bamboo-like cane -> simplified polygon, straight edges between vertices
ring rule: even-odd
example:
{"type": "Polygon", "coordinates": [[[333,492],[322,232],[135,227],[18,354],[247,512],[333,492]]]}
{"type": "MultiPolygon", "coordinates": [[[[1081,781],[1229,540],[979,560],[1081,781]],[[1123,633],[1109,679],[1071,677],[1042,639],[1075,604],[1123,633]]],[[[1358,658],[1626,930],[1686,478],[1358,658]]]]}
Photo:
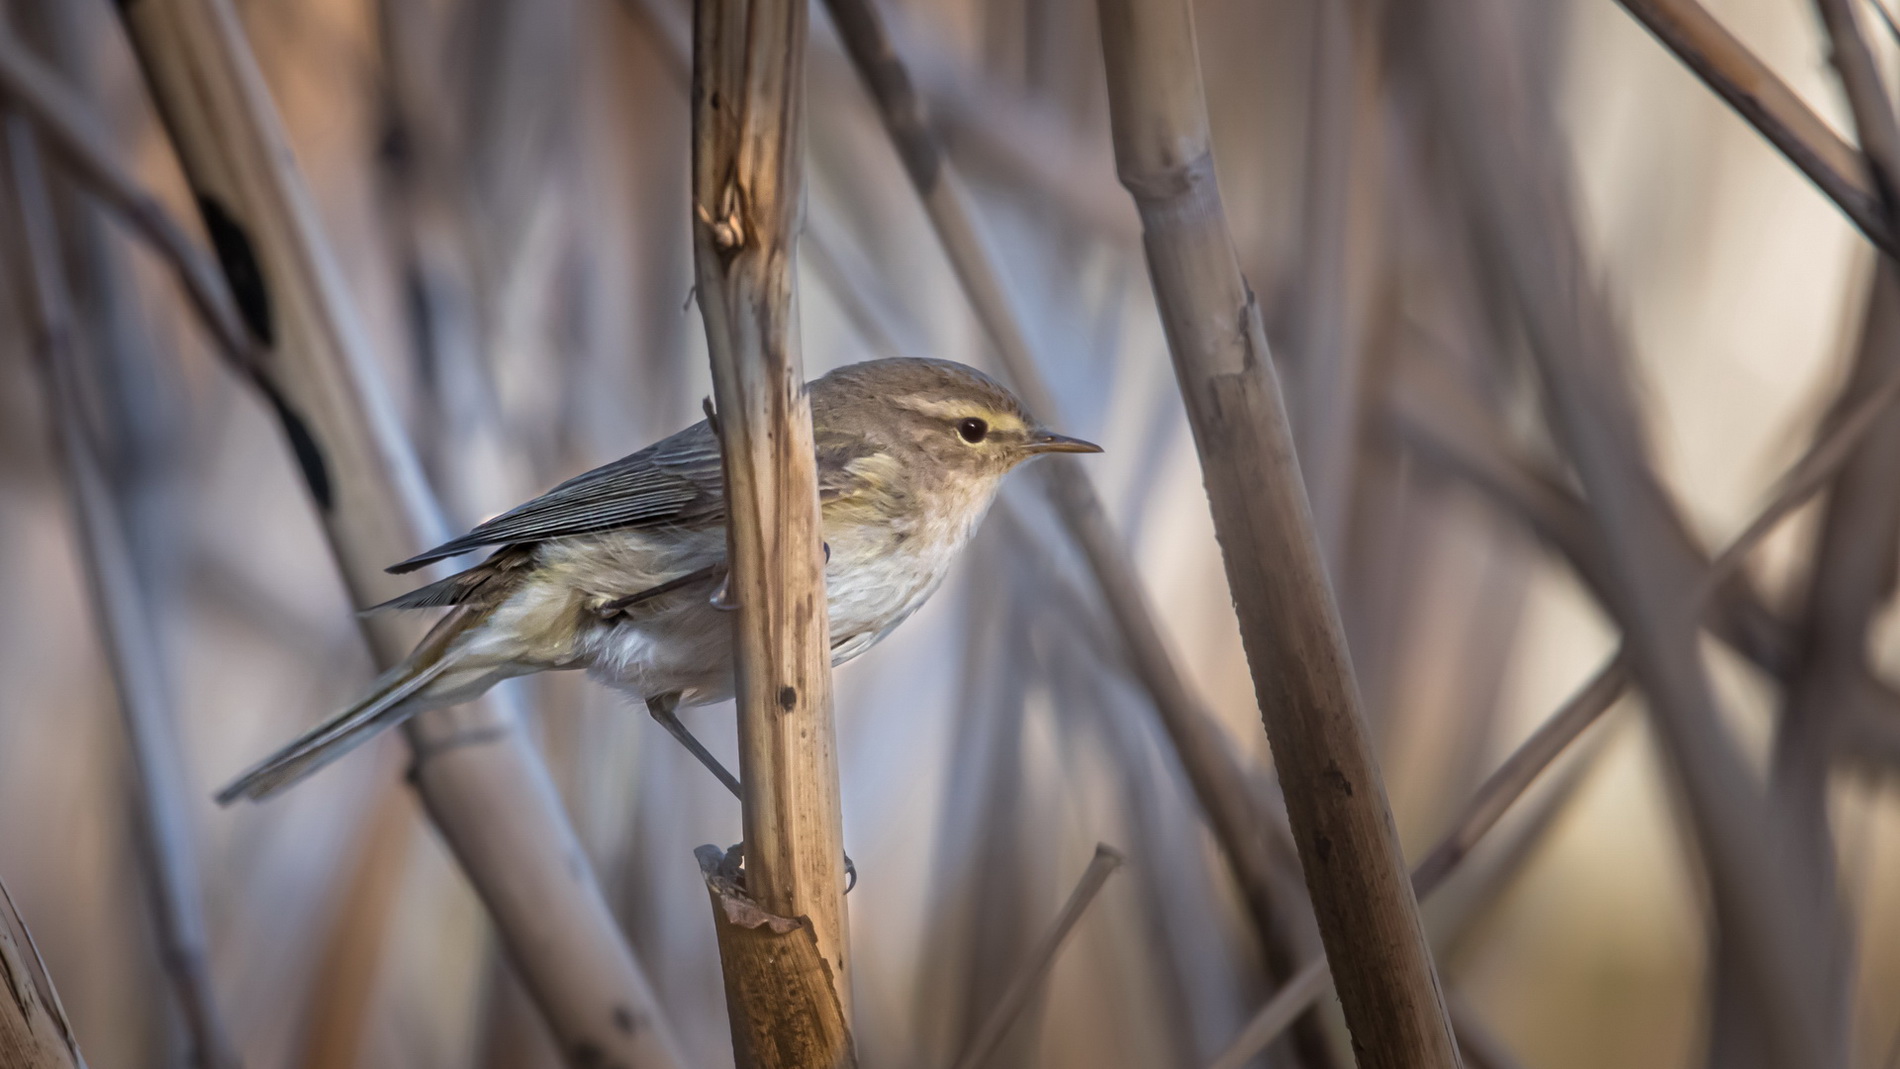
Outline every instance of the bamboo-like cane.
{"type": "Polygon", "coordinates": [[[1658,551],[1673,524],[1666,495],[1643,455],[1643,430],[1621,370],[1625,361],[1619,329],[1590,276],[1574,220],[1562,155],[1546,125],[1522,101],[1521,58],[1502,45],[1504,16],[1489,5],[1432,4],[1421,12],[1427,86],[1472,208],[1478,247],[1492,277],[1504,280],[1526,326],[1553,425],[1580,477],[1614,582],[1610,603],[1684,796],[1708,875],[1722,938],[1732,941],[1773,1046],[1773,1063],[1792,1069],[1831,1069],[1843,1054],[1834,1048],[1819,941],[1832,938],[1835,909],[1798,861],[1805,856],[1784,816],[1769,807],[1721,719],[1697,649],[1700,586],[1658,551]]]}
{"type": "Polygon", "coordinates": [[[0,1065],[12,1069],[85,1069],[86,1064],[70,1024],[32,937],[4,886],[0,882],[0,995],[0,1051],[0,1065]]]}
{"type": "MultiPolygon", "coordinates": [[[[277,413],[319,512],[350,593],[358,604],[375,604],[403,589],[382,568],[444,537],[445,527],[402,432],[290,154],[255,62],[227,0],[135,0],[120,7],[130,38],[197,200],[243,321],[262,353],[256,381],[277,413]]],[[[493,698],[475,705],[423,714],[406,728],[417,757],[413,778],[424,804],[487,906],[511,959],[568,1058],[577,1064],[620,1061],[641,1067],[685,1064],[645,978],[613,921],[544,768],[507,708],[493,698]]],[[[386,615],[362,620],[375,660],[387,667],[405,655],[419,634],[413,622],[386,615]]]]}
{"type": "Polygon", "coordinates": [[[702,850],[719,930],[736,1059],[741,1067],[853,1065],[841,813],[831,691],[828,620],[811,414],[798,345],[793,263],[803,205],[804,77],[808,8],[801,0],[700,0],[695,9],[693,108],[693,226],[698,298],[707,333],[726,486],[730,598],[738,605],[734,616],[744,848],[742,881],[702,850]]]}
{"type": "Polygon", "coordinates": [[[23,117],[12,113],[3,120],[19,241],[10,267],[20,282],[69,494],[97,627],[111,664],[133,772],[133,813],[164,967],[189,1037],[192,1063],[204,1069],[230,1069],[240,1064],[212,996],[204,906],[182,757],[160,667],[161,659],[122,520],[86,434],[72,341],[74,333],[52,201],[41,169],[36,135],[23,117]]]}
{"type": "MultiPolygon", "coordinates": [[[[1288,978],[1295,961],[1286,930],[1289,904],[1275,899],[1274,859],[1268,827],[1225,732],[1197,699],[1164,639],[1134,565],[1086,471],[1072,457],[1050,457],[1037,470],[1061,520],[1089,566],[1123,643],[1135,676],[1148,695],[1248,907],[1272,980],[1288,978]]],[[[827,8],[846,50],[867,89],[970,304],[997,353],[1008,380],[1043,421],[1060,423],[1053,392],[1046,382],[993,255],[980,236],[971,199],[926,120],[920,96],[872,0],[827,0],[827,8]]],[[[1297,1035],[1301,1056],[1310,1069],[1331,1065],[1330,1051],[1315,1019],[1297,1035]]]]}
{"type": "Polygon", "coordinates": [[[1361,711],[1338,614],[1321,562],[1278,387],[1255,302],[1242,280],[1214,176],[1206,114],[1190,11],[1178,0],[1104,0],[1098,3],[1118,171],[1141,213],[1152,282],[1198,450],[1259,702],[1285,793],[1290,821],[1360,1066],[1456,1067],[1457,1054],[1361,711]]]}

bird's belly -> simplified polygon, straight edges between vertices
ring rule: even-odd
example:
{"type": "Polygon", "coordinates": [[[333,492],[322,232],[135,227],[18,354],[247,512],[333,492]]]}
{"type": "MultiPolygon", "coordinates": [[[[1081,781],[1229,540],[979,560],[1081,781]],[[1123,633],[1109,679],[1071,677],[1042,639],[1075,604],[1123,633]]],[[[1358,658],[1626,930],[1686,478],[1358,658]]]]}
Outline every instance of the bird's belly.
{"type": "Polygon", "coordinates": [[[841,561],[836,555],[827,573],[830,636],[836,665],[864,652],[919,608],[940,584],[945,570],[940,565],[946,555],[924,552],[884,552],[841,561]]]}
{"type": "MultiPolygon", "coordinates": [[[[579,656],[574,658],[593,678],[642,699],[678,692],[684,705],[708,704],[733,696],[732,614],[713,608],[709,597],[687,597],[660,612],[591,623],[577,638],[579,656]]],[[[929,546],[900,546],[909,552],[894,552],[890,546],[857,546],[836,542],[827,572],[829,623],[834,666],[867,650],[923,604],[940,583],[949,554],[929,551],[929,546]]]]}
{"type": "Polygon", "coordinates": [[[676,692],[687,705],[709,704],[730,697],[733,692],[732,622],[730,616],[705,603],[689,604],[653,617],[598,623],[584,636],[582,661],[591,677],[642,699],[676,692]]]}

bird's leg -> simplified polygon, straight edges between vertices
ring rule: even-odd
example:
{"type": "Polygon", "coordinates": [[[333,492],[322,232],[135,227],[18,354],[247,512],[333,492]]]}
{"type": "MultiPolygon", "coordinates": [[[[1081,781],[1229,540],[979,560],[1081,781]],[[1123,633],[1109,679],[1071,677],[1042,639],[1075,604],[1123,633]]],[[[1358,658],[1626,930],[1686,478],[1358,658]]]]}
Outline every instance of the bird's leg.
{"type": "MultiPolygon", "coordinates": [[[[676,692],[647,699],[647,706],[652,717],[677,740],[737,798],[743,800],[741,781],[735,776],[693,736],[676,715],[680,697],[676,692]]],[[[855,886],[857,875],[854,863],[847,853],[843,859],[848,883],[844,892],[849,893],[855,886]]]]}
{"type": "Polygon", "coordinates": [[[741,781],[734,775],[694,737],[679,719],[676,712],[679,702],[678,693],[670,693],[647,699],[647,706],[652,717],[678,741],[736,797],[743,799],[741,781]]]}

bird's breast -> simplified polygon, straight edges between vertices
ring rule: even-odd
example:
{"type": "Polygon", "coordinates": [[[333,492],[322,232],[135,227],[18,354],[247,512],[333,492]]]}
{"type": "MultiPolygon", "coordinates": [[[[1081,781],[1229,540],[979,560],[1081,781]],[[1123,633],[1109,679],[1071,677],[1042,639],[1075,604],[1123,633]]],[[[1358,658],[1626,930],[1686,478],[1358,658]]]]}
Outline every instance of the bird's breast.
{"type": "Polygon", "coordinates": [[[964,538],[964,533],[911,522],[858,524],[828,522],[825,531],[831,555],[826,572],[830,633],[837,664],[863,651],[918,609],[941,583],[964,538]]]}

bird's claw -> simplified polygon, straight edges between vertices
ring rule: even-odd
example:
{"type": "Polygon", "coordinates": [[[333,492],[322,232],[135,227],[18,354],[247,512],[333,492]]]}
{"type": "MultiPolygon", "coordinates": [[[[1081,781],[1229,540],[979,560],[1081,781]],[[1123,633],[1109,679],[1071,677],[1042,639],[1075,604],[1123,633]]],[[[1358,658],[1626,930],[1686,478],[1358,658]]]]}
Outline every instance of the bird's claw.
{"type": "MultiPolygon", "coordinates": [[[[730,847],[726,853],[724,865],[725,874],[743,886],[744,864],[744,851],[742,843],[730,847]]],[[[844,856],[844,867],[846,879],[845,894],[849,894],[856,886],[858,875],[855,863],[846,852],[844,856]]]]}

